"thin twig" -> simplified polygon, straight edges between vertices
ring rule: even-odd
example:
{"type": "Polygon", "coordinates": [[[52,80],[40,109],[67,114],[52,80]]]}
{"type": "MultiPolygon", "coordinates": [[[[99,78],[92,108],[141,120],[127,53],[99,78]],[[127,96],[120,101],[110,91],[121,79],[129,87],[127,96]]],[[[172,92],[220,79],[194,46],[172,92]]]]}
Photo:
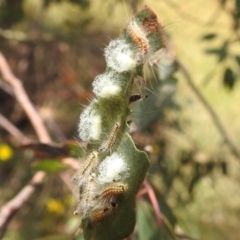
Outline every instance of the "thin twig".
{"type": "Polygon", "coordinates": [[[139,199],[140,198],[144,195],[148,193],[147,189],[145,187],[141,189],[137,194],[136,198],[139,199]]]}
{"type": "Polygon", "coordinates": [[[192,90],[195,94],[206,109],[211,117],[217,129],[222,136],[225,142],[228,146],[234,156],[240,160],[240,153],[238,149],[233,142],[229,136],[227,132],[224,127],[219,118],[213,109],[194,84],[192,79],[189,73],[186,68],[185,68],[181,62],[177,61],[177,63],[188,84],[192,90]]]}
{"type": "MultiPolygon", "coordinates": [[[[18,101],[21,105],[25,111],[31,122],[41,142],[50,142],[50,137],[44,125],[42,120],[37,112],[31,103],[24,89],[20,80],[13,75],[7,62],[4,56],[0,52],[0,69],[3,77],[5,81],[9,83],[13,88],[13,90],[18,101]]],[[[36,185],[43,181],[45,174],[42,172],[37,172],[33,177],[29,184],[24,187],[16,196],[1,208],[0,215],[0,237],[3,236],[8,223],[20,207],[31,195],[34,191],[36,185]]],[[[8,123],[8,127],[10,126],[8,123]]],[[[17,134],[19,135],[19,131],[17,134]]],[[[13,128],[10,129],[13,130],[13,128]]]]}
{"type": "Polygon", "coordinates": [[[26,144],[30,142],[30,140],[17,128],[6,118],[0,113],[0,126],[1,126],[6,130],[20,142],[23,144],[26,144]]]}
{"type": "Polygon", "coordinates": [[[196,238],[192,238],[192,237],[185,234],[175,233],[177,237],[181,240],[198,240],[196,238]]]}
{"type": "Polygon", "coordinates": [[[10,84],[13,88],[16,97],[18,101],[21,105],[26,113],[32,124],[41,142],[51,142],[51,139],[47,131],[41,118],[36,110],[33,106],[28,97],[22,85],[22,82],[16,77],[15,77],[11,71],[9,66],[5,58],[0,51],[0,70],[2,74],[4,80],[10,84]]]}
{"type": "MultiPolygon", "coordinates": [[[[31,122],[37,134],[40,141],[43,142],[50,142],[51,140],[49,135],[44,125],[42,120],[30,101],[24,89],[20,80],[13,75],[7,62],[4,56],[0,53],[0,70],[5,81],[9,83],[13,88],[16,98],[23,108],[31,122]]],[[[29,184],[28,184],[11,200],[2,207],[0,211],[0,238],[3,236],[8,224],[18,210],[26,201],[33,193],[38,185],[42,183],[46,173],[40,172],[36,172],[29,184]]]]}
{"type": "Polygon", "coordinates": [[[163,214],[162,215],[162,220],[166,227],[166,228],[171,236],[173,240],[179,240],[179,239],[175,233],[173,227],[166,216],[163,214]]]}
{"type": "Polygon", "coordinates": [[[159,227],[161,228],[162,226],[162,216],[160,208],[155,194],[153,189],[149,183],[148,184],[147,179],[146,181],[145,179],[143,184],[147,191],[148,195],[153,207],[155,215],[156,215],[157,222],[159,227]]]}
{"type": "MultiPolygon", "coordinates": [[[[51,139],[49,134],[44,124],[42,119],[38,113],[29,99],[24,89],[20,80],[13,75],[5,58],[0,51],[0,70],[6,82],[7,82],[12,86],[14,94],[16,98],[26,113],[32,124],[39,139],[42,143],[47,142],[51,143],[51,139]]],[[[20,208],[27,200],[33,193],[36,189],[43,181],[46,174],[43,172],[37,171],[29,183],[11,200],[4,205],[0,210],[0,239],[4,234],[9,223],[13,217],[20,208]]],[[[0,114],[0,124],[8,131],[14,136],[22,143],[22,141],[29,141],[27,137],[26,137],[14,126],[6,119],[0,114]]],[[[71,158],[66,158],[61,161],[69,165],[74,169],[78,169],[78,162],[71,158]]],[[[65,183],[66,183],[66,177],[64,174],[60,174],[60,176],[65,183]]],[[[67,184],[71,188],[69,181],[67,184]]]]}
{"type": "Polygon", "coordinates": [[[38,171],[33,177],[29,184],[24,187],[14,198],[1,207],[0,216],[0,239],[2,238],[9,222],[19,209],[27,200],[33,193],[36,189],[36,187],[40,185],[44,179],[45,173],[38,171]]]}
{"type": "MultiPolygon", "coordinates": [[[[76,159],[68,157],[69,158],[63,158],[61,162],[70,166],[71,166],[72,169],[77,170],[81,167],[81,164],[76,159]]],[[[72,189],[71,187],[70,189],[72,189]]]]}
{"type": "Polygon", "coordinates": [[[143,184],[145,189],[147,190],[147,193],[152,204],[157,221],[159,227],[162,228],[164,223],[172,238],[172,239],[177,240],[178,240],[177,236],[175,235],[174,230],[171,224],[167,218],[164,215],[161,211],[155,194],[153,189],[149,183],[148,184],[147,180],[144,180],[143,184]]]}
{"type": "Polygon", "coordinates": [[[4,82],[1,80],[0,81],[0,88],[4,90],[5,92],[14,97],[15,97],[12,87],[8,84],[4,82]]]}

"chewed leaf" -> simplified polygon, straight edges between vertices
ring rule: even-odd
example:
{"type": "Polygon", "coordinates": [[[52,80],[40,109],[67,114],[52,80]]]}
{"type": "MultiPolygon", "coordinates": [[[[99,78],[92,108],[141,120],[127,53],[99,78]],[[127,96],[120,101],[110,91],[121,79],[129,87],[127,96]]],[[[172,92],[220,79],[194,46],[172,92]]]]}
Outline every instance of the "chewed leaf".
{"type": "MultiPolygon", "coordinates": [[[[117,153],[119,156],[123,156],[121,161],[125,162],[122,167],[126,170],[125,164],[128,166],[128,174],[126,174],[121,177],[121,181],[124,185],[122,186],[128,186],[126,190],[122,190],[123,194],[117,193],[113,201],[115,207],[109,202],[98,203],[97,207],[93,207],[92,211],[90,211],[90,217],[85,219],[83,222],[83,227],[85,239],[106,240],[104,239],[113,240],[120,240],[130,235],[133,230],[135,223],[136,219],[135,212],[135,196],[139,189],[144,179],[149,166],[149,161],[146,153],[141,151],[137,150],[132,140],[129,135],[125,133],[122,139],[118,148],[117,153]]],[[[103,191],[104,195],[107,193],[103,191]]],[[[118,177],[118,172],[116,172],[116,173],[118,177]]],[[[108,187],[105,191],[107,191],[108,187]]]]}
{"type": "Polygon", "coordinates": [[[146,98],[145,91],[145,80],[143,77],[143,65],[148,61],[152,63],[157,61],[154,57],[155,53],[165,46],[165,40],[162,28],[158,21],[156,15],[149,7],[144,6],[130,21],[117,39],[113,40],[105,49],[105,55],[107,67],[105,73],[96,77],[93,83],[93,90],[95,97],[87,108],[82,113],[80,117],[79,130],[79,135],[81,139],[87,142],[86,154],[82,157],[85,161],[82,170],[77,173],[73,179],[79,190],[79,200],[77,209],[74,213],[81,214],[84,238],[86,240],[121,240],[129,236],[132,232],[134,228],[136,220],[136,212],[135,214],[136,202],[135,197],[140,188],[149,167],[149,160],[147,154],[137,149],[128,133],[129,127],[127,123],[131,112],[130,105],[146,98]]]}

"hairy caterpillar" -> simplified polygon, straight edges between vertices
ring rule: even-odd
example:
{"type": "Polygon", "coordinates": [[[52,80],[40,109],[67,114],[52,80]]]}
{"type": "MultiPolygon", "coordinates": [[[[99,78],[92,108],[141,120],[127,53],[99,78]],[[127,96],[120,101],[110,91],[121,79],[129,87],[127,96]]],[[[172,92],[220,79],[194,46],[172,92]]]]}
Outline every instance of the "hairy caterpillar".
{"type": "Polygon", "coordinates": [[[119,122],[115,124],[110,134],[109,135],[108,139],[105,141],[103,143],[100,147],[99,150],[101,152],[110,152],[110,154],[115,146],[116,142],[116,138],[117,139],[120,129],[121,126],[119,122]]]}
{"type": "Polygon", "coordinates": [[[100,201],[105,201],[112,198],[113,197],[117,195],[122,194],[128,190],[128,185],[126,184],[114,182],[115,183],[112,183],[108,186],[99,194],[94,197],[94,199],[100,199],[100,201]]]}
{"type": "Polygon", "coordinates": [[[83,167],[82,172],[81,174],[83,175],[85,174],[87,170],[91,169],[96,163],[98,156],[99,153],[98,152],[94,150],[94,151],[91,152],[86,159],[83,167]]]}
{"type": "Polygon", "coordinates": [[[117,209],[118,205],[118,203],[116,199],[114,198],[112,198],[109,203],[105,204],[105,206],[103,206],[103,208],[98,209],[94,210],[90,216],[90,221],[95,223],[97,222],[101,222],[99,221],[110,215],[117,209]]]}
{"type": "Polygon", "coordinates": [[[74,212],[75,214],[79,212],[81,213],[82,217],[83,218],[87,217],[88,212],[92,205],[93,204],[91,200],[92,196],[95,191],[96,185],[95,178],[96,180],[96,175],[95,173],[91,173],[87,178],[87,179],[81,187],[80,189],[80,193],[79,206],[78,210],[74,212]]]}
{"type": "Polygon", "coordinates": [[[127,184],[119,183],[111,183],[111,184],[93,198],[93,200],[98,200],[97,207],[98,205],[97,209],[93,210],[92,215],[91,213],[90,218],[92,222],[96,222],[104,218],[112,213],[118,206],[118,196],[125,193],[128,189],[128,185],[127,184]]]}
{"type": "Polygon", "coordinates": [[[149,44],[148,40],[145,35],[144,31],[138,26],[136,22],[132,21],[131,21],[128,28],[129,28],[129,31],[132,38],[137,45],[137,55],[136,60],[138,65],[144,62],[145,58],[148,56],[150,47],[149,44]]]}

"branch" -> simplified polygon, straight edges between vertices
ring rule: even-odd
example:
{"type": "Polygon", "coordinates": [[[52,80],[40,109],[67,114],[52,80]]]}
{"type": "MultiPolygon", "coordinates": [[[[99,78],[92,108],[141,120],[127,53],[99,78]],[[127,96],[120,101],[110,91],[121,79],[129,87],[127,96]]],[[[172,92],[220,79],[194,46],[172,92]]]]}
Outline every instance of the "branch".
{"type": "MultiPolygon", "coordinates": [[[[39,139],[42,143],[45,142],[50,142],[51,144],[51,139],[42,119],[38,113],[29,99],[24,89],[20,80],[13,75],[7,62],[3,55],[2,55],[0,51],[0,70],[6,82],[8,82],[12,87],[13,92],[16,98],[23,108],[31,122],[39,139]]],[[[37,186],[41,185],[43,181],[46,174],[43,172],[37,171],[29,183],[11,200],[1,207],[0,212],[0,240],[3,235],[9,223],[15,214],[33,193],[36,190],[37,186]]],[[[28,143],[31,141],[9,121],[5,117],[0,114],[0,125],[2,126],[17,139],[20,143],[28,143]]],[[[75,160],[71,158],[63,158],[62,162],[69,165],[74,169],[79,169],[79,163],[75,160]]],[[[72,185],[67,178],[66,173],[60,173],[59,175],[66,184],[68,186],[72,189],[72,185]]]]}
{"type": "Polygon", "coordinates": [[[24,144],[26,144],[30,142],[30,140],[17,128],[7,119],[0,113],[0,126],[1,126],[17,139],[18,141],[24,144]]]}
{"type": "Polygon", "coordinates": [[[0,80],[0,88],[4,90],[5,92],[11,96],[15,97],[12,87],[8,84],[3,82],[4,81],[0,80]]]}
{"type": "Polygon", "coordinates": [[[22,85],[22,83],[19,79],[15,77],[11,71],[9,66],[5,58],[0,51],[0,70],[5,81],[9,83],[13,88],[16,97],[19,103],[20,103],[31,122],[41,142],[51,142],[50,136],[49,135],[45,127],[43,122],[35,108],[34,108],[27,95],[22,85]]]}
{"type": "MultiPolygon", "coordinates": [[[[20,80],[13,75],[7,62],[4,56],[0,53],[0,70],[5,81],[9,83],[13,88],[16,98],[23,108],[31,122],[41,142],[50,142],[51,140],[42,120],[30,101],[24,89],[20,80]]],[[[16,196],[2,207],[0,211],[0,238],[3,236],[8,224],[18,210],[26,201],[33,193],[38,185],[42,183],[46,173],[40,172],[36,172],[29,184],[24,187],[16,196]]],[[[14,133],[19,138],[22,134],[18,131],[3,117],[1,119],[1,123],[4,124],[5,128],[14,133]]]]}
{"type": "Polygon", "coordinates": [[[156,215],[157,222],[159,227],[161,228],[162,226],[162,216],[160,208],[155,194],[153,189],[149,183],[148,184],[147,180],[144,180],[143,184],[147,191],[148,195],[153,207],[155,215],[156,215]]]}
{"type": "Polygon", "coordinates": [[[2,236],[3,236],[8,224],[12,218],[19,209],[27,200],[33,193],[36,189],[37,186],[41,185],[45,175],[45,173],[38,171],[33,177],[29,184],[24,187],[14,198],[4,205],[2,207],[0,213],[0,240],[2,236]]]}
{"type": "Polygon", "coordinates": [[[177,63],[188,84],[192,90],[196,95],[208,112],[217,128],[217,129],[222,136],[224,140],[227,144],[231,151],[234,156],[240,160],[240,153],[238,149],[232,141],[230,137],[228,135],[223,125],[217,115],[213,109],[194,84],[192,79],[189,73],[185,67],[183,66],[181,62],[177,61],[177,63]]]}

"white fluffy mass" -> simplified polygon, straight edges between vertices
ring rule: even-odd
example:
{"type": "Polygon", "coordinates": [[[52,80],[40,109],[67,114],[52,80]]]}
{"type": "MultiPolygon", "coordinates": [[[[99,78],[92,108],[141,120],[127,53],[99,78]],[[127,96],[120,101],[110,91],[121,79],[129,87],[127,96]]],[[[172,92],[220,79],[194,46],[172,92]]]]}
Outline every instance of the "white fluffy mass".
{"type": "Polygon", "coordinates": [[[80,120],[78,128],[80,138],[84,141],[99,140],[101,135],[101,126],[102,120],[101,122],[101,117],[96,111],[92,109],[92,105],[89,105],[82,113],[80,117],[80,120]]]}
{"type": "Polygon", "coordinates": [[[97,76],[94,81],[93,84],[93,92],[99,97],[108,97],[113,95],[117,95],[120,93],[121,89],[120,83],[116,74],[112,71],[105,73],[97,76]]]}
{"type": "Polygon", "coordinates": [[[137,66],[137,63],[135,57],[135,53],[130,44],[129,44],[124,40],[118,40],[118,39],[110,42],[109,47],[108,45],[105,49],[105,54],[107,65],[107,66],[112,68],[113,69],[118,72],[122,72],[131,70],[137,66]]]}
{"type": "Polygon", "coordinates": [[[117,181],[123,178],[123,176],[126,176],[128,170],[128,166],[127,165],[124,161],[122,157],[119,154],[115,153],[114,153],[110,156],[106,157],[104,161],[99,165],[98,170],[99,171],[98,180],[100,184],[110,183],[114,181],[117,181]]]}

